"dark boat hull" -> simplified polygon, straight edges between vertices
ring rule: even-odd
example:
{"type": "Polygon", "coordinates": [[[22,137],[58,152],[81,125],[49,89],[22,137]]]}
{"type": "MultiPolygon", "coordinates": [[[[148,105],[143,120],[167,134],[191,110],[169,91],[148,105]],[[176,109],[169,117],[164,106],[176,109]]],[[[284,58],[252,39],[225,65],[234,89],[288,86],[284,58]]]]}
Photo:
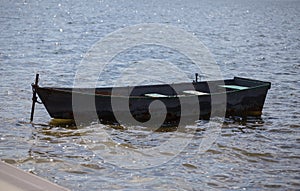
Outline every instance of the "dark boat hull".
{"type": "MultiPolygon", "coordinates": [[[[268,90],[272,84],[266,82],[234,77],[236,78],[222,81],[189,83],[176,84],[171,86],[167,85],[141,86],[134,87],[129,95],[112,95],[112,88],[81,89],[63,88],[51,88],[34,86],[36,92],[52,118],[65,119],[73,119],[78,116],[82,119],[90,120],[95,120],[95,112],[98,119],[103,122],[120,122],[117,116],[121,116],[129,109],[132,116],[139,122],[145,122],[151,119],[160,118],[162,114],[161,107],[153,108],[150,115],[149,107],[153,101],[160,101],[165,105],[166,111],[166,116],[163,123],[179,123],[181,118],[189,119],[189,112],[194,115],[195,111],[200,108],[200,113],[196,114],[198,119],[208,119],[212,116],[224,115],[227,116],[261,116],[263,107],[268,90]],[[187,95],[183,96],[177,93],[179,89],[179,92],[185,91],[187,86],[192,86],[196,90],[204,94],[198,95],[187,95]],[[189,108],[190,111],[186,112],[182,113],[182,108],[189,108]],[[112,102],[119,103],[118,107],[113,107],[112,102]],[[195,96],[199,103],[195,105],[195,96]],[[90,100],[93,100],[94,106],[91,106],[90,100]],[[223,105],[227,107],[223,111],[221,107],[223,105]],[[76,102],[75,106],[77,109],[74,108],[74,99],[76,102]],[[144,96],[149,94],[151,97],[144,96]]],[[[126,87],[117,89],[121,92],[126,92],[126,87]]]]}

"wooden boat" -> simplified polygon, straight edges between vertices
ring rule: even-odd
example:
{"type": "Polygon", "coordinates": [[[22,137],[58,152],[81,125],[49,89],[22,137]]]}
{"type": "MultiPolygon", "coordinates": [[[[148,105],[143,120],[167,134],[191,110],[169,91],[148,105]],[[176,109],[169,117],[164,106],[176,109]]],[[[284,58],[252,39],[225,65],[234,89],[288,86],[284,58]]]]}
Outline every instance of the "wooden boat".
{"type": "MultiPolygon", "coordinates": [[[[211,116],[222,115],[222,109],[218,112],[219,107],[225,105],[223,115],[227,116],[239,116],[243,117],[250,116],[261,116],[263,107],[268,90],[271,86],[271,83],[262,81],[237,77],[231,79],[215,81],[198,81],[197,76],[195,82],[187,83],[151,85],[147,85],[132,87],[107,87],[91,89],[92,88],[72,88],[40,87],[38,84],[38,73],[36,79],[36,83],[32,84],[33,92],[33,100],[31,122],[33,118],[34,105],[37,100],[36,93],[44,105],[50,116],[57,119],[74,119],[75,115],[87,119],[95,113],[100,122],[117,122],[116,116],[123,116],[123,112],[126,112],[126,107],[130,109],[130,113],[138,122],[145,122],[152,118],[161,117],[161,107],[156,109],[149,110],[149,105],[155,101],[160,101],[165,105],[166,113],[163,124],[174,123],[178,123],[183,117],[188,120],[189,114],[193,115],[197,113],[197,119],[209,119],[211,116]],[[93,100],[94,107],[88,107],[89,103],[85,100],[93,100]],[[74,97],[77,100],[76,113],[74,111],[74,97]],[[120,104],[113,107],[112,101],[120,104]],[[182,111],[182,107],[189,111],[182,111]],[[199,108],[199,113],[194,112],[199,108]]],[[[124,118],[129,117],[125,113],[124,118]]]]}

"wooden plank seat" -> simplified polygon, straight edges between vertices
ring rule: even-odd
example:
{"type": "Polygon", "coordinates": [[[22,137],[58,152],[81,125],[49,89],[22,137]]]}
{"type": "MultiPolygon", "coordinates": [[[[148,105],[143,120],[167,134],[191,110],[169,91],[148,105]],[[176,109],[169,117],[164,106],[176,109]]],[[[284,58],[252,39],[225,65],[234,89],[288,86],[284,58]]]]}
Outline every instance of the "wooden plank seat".
{"type": "Polygon", "coordinates": [[[219,85],[220,87],[233,89],[237,90],[241,90],[250,89],[248,87],[236,85],[219,85]]]}
{"type": "Polygon", "coordinates": [[[148,97],[159,98],[164,98],[169,97],[167,98],[181,97],[186,96],[181,94],[179,95],[167,95],[156,93],[146,93],[148,94],[143,94],[148,97]]]}
{"type": "Polygon", "coordinates": [[[157,93],[149,93],[145,94],[145,96],[159,98],[166,97],[170,97],[170,96],[157,93]]]}
{"type": "Polygon", "coordinates": [[[204,95],[208,95],[208,93],[198,91],[192,90],[184,90],[183,93],[195,95],[199,96],[204,95]]]}

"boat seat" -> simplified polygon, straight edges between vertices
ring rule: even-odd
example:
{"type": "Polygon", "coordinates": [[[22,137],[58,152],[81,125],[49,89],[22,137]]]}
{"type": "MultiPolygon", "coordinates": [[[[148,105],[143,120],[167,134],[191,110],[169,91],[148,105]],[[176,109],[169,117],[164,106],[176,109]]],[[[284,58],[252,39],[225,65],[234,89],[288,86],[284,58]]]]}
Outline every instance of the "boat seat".
{"type": "Polygon", "coordinates": [[[236,85],[219,85],[220,87],[233,89],[238,90],[242,90],[249,89],[249,87],[242,86],[236,85]]]}
{"type": "Polygon", "coordinates": [[[192,90],[184,90],[183,93],[195,95],[199,96],[202,95],[208,95],[208,93],[198,91],[192,90]]]}
{"type": "Polygon", "coordinates": [[[148,93],[143,95],[146,95],[144,96],[153,97],[157,97],[155,98],[164,97],[170,97],[167,95],[165,95],[157,93],[148,93]]]}
{"type": "Polygon", "coordinates": [[[159,98],[168,97],[169,98],[178,97],[182,97],[187,96],[182,94],[178,95],[167,95],[156,93],[148,93],[143,95],[146,95],[144,96],[159,98]]]}

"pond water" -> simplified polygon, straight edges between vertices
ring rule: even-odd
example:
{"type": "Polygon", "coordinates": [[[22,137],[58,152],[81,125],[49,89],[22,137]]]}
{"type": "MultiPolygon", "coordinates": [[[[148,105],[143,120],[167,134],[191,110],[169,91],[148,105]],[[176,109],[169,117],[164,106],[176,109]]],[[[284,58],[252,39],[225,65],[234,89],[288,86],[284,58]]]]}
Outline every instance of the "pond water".
{"type": "MultiPolygon", "coordinates": [[[[0,21],[1,25],[0,48],[0,103],[0,159],[72,190],[204,190],[209,189],[238,190],[258,190],[262,189],[295,190],[300,189],[300,78],[300,1],[287,0],[221,1],[144,1],[115,1],[97,0],[87,1],[14,1],[2,0],[0,4],[0,21]],[[29,123],[31,104],[31,84],[34,80],[35,73],[40,73],[40,84],[46,86],[72,86],[78,68],[82,60],[93,45],[110,33],[123,28],[142,23],[157,23],[175,26],[184,30],[198,38],[208,49],[219,67],[224,78],[231,78],[235,76],[246,77],[273,82],[267,97],[261,120],[253,120],[243,121],[228,119],[223,123],[217,122],[222,128],[216,139],[206,152],[199,152],[199,145],[205,134],[205,121],[201,121],[180,131],[169,130],[164,132],[157,132],[141,127],[123,127],[95,124],[82,128],[49,126],[51,119],[42,105],[36,105],[34,125],[29,123]],[[156,166],[149,167],[125,168],[124,156],[129,148],[154,148],[171,140],[189,140],[189,144],[175,156],[170,157],[170,153],[156,152],[140,149],[138,154],[160,161],[156,166]],[[110,135],[111,140],[104,136],[104,132],[110,135]],[[109,153],[109,157],[103,157],[104,153],[109,153]]],[[[169,56],[178,61],[181,57],[172,57],[173,53],[163,54],[170,50],[162,50],[161,55],[153,50],[157,47],[153,46],[138,52],[133,49],[129,55],[140,53],[149,59],[157,58],[162,59],[169,56]]],[[[143,76],[157,75],[162,77],[161,81],[174,80],[178,74],[168,70],[156,70],[153,66],[144,71],[143,76]]],[[[114,59],[123,63],[120,67],[132,63],[132,58],[124,52],[114,59]]],[[[107,85],[117,72],[112,65],[112,72],[98,83],[107,85]]],[[[180,62],[183,66],[193,79],[193,67],[187,66],[180,62]]],[[[133,83],[137,79],[132,79],[128,83],[133,83]]],[[[153,82],[150,77],[147,82],[153,82]]],[[[174,35],[174,39],[181,38],[174,35]]]]}

